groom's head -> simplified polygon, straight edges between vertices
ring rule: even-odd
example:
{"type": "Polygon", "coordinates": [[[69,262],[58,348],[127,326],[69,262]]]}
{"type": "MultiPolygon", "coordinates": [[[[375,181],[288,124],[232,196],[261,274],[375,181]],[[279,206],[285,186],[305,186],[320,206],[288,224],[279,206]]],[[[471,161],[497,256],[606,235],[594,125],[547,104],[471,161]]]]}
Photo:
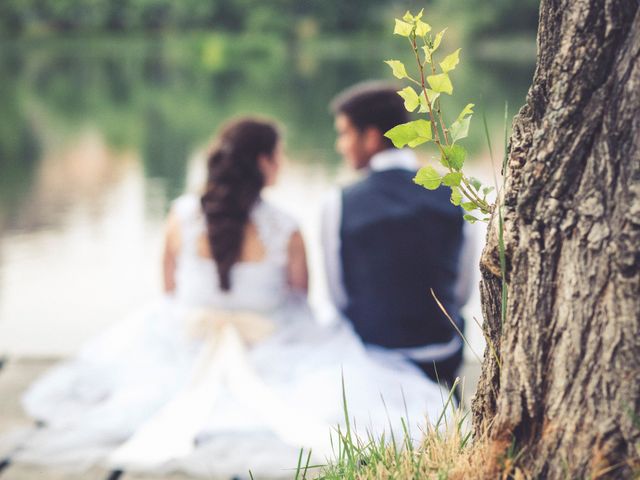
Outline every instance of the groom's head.
{"type": "Polygon", "coordinates": [[[397,87],[387,83],[373,82],[366,82],[351,87],[337,96],[331,103],[331,109],[335,117],[335,127],[337,132],[336,149],[353,168],[360,169],[368,166],[371,157],[382,150],[393,148],[393,144],[388,138],[384,137],[384,133],[395,126],[409,121],[408,114],[401,98],[397,93],[397,87]]]}

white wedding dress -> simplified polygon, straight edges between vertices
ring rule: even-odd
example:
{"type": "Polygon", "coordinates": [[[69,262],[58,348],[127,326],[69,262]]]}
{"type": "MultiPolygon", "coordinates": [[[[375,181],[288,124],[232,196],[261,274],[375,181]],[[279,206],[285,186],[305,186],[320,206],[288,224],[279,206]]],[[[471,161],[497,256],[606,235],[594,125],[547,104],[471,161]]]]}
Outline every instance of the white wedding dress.
{"type": "Polygon", "coordinates": [[[291,218],[265,201],[259,201],[251,215],[267,254],[261,262],[238,262],[231,270],[232,289],[227,293],[219,290],[215,262],[197,255],[197,241],[206,229],[197,196],[186,195],[176,200],[173,207],[180,223],[182,248],[177,261],[176,292],[121,322],[85,346],[74,359],[59,366],[34,383],[22,399],[27,412],[45,425],[20,441],[12,460],[84,468],[100,463],[110,468],[163,472],[178,470],[206,478],[245,477],[250,469],[255,478],[292,477],[301,448],[312,449],[312,463],[322,463],[337,453],[337,426],[344,432],[343,382],[350,423],[365,441],[368,434],[379,435],[391,428],[401,438],[403,417],[417,438],[426,419],[433,421],[442,413],[444,392],[415,368],[389,351],[366,349],[343,319],[328,327],[316,324],[304,298],[289,289],[286,279],[287,245],[296,224],[291,218]]]}

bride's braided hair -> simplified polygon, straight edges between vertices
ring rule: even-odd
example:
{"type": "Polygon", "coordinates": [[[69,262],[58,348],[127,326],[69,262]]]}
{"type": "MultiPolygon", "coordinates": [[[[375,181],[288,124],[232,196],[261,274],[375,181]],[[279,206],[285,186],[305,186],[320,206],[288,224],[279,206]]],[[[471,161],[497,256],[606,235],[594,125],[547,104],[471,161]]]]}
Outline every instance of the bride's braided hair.
{"type": "Polygon", "coordinates": [[[226,292],[231,289],[230,276],[231,267],[239,260],[241,254],[245,229],[252,208],[258,199],[265,182],[264,177],[258,165],[258,158],[262,155],[270,156],[274,153],[279,137],[278,131],[275,125],[268,121],[251,118],[241,118],[225,124],[218,135],[217,140],[208,156],[207,179],[205,191],[201,198],[201,204],[206,219],[208,240],[212,256],[217,265],[220,288],[226,292]]]}

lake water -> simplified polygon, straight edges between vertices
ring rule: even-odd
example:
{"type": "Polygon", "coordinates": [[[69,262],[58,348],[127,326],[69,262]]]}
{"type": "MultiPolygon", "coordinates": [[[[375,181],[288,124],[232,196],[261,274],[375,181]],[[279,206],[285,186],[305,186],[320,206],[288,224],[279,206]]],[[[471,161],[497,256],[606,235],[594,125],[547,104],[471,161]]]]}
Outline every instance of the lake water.
{"type": "MultiPolygon", "coordinates": [[[[334,184],[349,181],[353,175],[343,168],[333,148],[334,132],[327,105],[337,91],[368,78],[391,79],[383,59],[408,57],[403,47],[390,38],[382,46],[379,38],[336,39],[290,44],[278,38],[200,34],[180,37],[63,39],[4,42],[0,48],[0,290],[0,354],[27,356],[69,355],[82,341],[160,293],[160,255],[163,221],[172,199],[187,189],[197,188],[202,178],[202,153],[219,124],[233,115],[256,113],[277,118],[285,126],[288,157],[280,182],[266,194],[300,220],[309,250],[312,279],[311,300],[320,309],[326,298],[320,259],[317,221],[322,198],[334,184]]],[[[452,77],[456,88],[455,97],[442,105],[451,118],[470,100],[486,115],[495,147],[502,137],[504,101],[516,107],[522,104],[533,70],[530,52],[509,63],[491,61],[472,48],[452,77]]],[[[470,167],[489,180],[486,143],[480,115],[476,115],[466,146],[476,163],[470,167]]],[[[473,342],[481,352],[481,335],[473,328],[473,342]]],[[[468,310],[479,318],[477,295],[468,310]]],[[[428,161],[432,151],[426,148],[420,155],[428,161]]]]}

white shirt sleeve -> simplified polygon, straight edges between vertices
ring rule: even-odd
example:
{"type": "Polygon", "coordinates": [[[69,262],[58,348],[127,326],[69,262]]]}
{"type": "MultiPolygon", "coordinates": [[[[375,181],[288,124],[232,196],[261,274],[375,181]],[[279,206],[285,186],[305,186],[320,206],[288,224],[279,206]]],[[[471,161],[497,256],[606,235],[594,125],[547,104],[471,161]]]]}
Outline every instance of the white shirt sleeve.
{"type": "Polygon", "coordinates": [[[342,203],[341,192],[336,189],[329,194],[324,203],[321,219],[321,239],[324,261],[325,273],[330,299],[337,310],[340,311],[346,306],[347,298],[342,275],[342,269],[340,253],[340,231],[342,207],[342,203]]]}

